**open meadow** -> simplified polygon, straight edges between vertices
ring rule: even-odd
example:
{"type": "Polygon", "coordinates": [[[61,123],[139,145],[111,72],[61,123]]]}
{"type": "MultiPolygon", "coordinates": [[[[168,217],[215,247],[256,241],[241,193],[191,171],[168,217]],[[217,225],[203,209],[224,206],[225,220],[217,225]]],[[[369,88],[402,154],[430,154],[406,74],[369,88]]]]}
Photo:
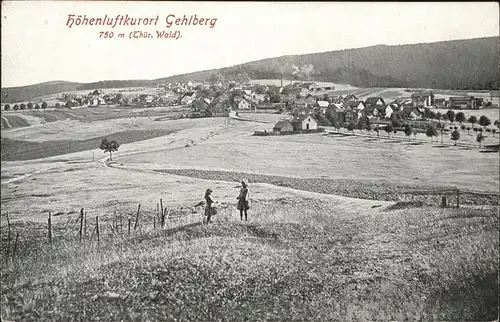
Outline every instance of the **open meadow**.
{"type": "MultiPolygon", "coordinates": [[[[271,129],[282,114],[249,114],[244,117],[269,123],[231,120],[227,125],[224,118],[169,119],[167,110],[157,114],[116,117],[113,110],[103,111],[99,118],[85,120],[85,109],[68,111],[81,116],[2,130],[1,202],[2,256],[2,320],[113,320],[156,321],[174,318],[183,321],[286,320],[494,320],[498,315],[498,153],[482,153],[473,142],[463,141],[456,148],[448,137],[443,144],[431,143],[423,134],[411,139],[363,133],[328,133],[259,137],[252,135],[255,130],[271,129]],[[444,188],[460,188],[461,208],[439,208],[440,196],[410,196],[413,190],[435,190],[444,188]],[[241,222],[235,205],[241,179],[250,180],[249,222],[241,222]],[[203,225],[203,206],[197,206],[207,188],[211,188],[219,210],[213,224],[203,225]],[[111,160],[97,147],[102,137],[113,138],[122,144],[111,160]],[[160,203],[165,210],[165,225],[161,227],[160,203]],[[52,230],[49,244],[47,220],[50,212],[52,230]]],[[[485,144],[498,143],[498,137],[488,137],[485,144]]],[[[455,196],[447,200],[453,205],[455,196]]]]}

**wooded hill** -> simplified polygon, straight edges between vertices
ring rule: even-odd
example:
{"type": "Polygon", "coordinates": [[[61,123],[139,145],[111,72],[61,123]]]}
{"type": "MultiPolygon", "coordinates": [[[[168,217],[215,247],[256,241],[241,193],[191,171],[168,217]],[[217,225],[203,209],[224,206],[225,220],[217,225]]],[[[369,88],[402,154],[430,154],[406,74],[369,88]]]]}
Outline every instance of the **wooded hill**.
{"type": "Polygon", "coordinates": [[[36,97],[68,91],[87,89],[150,86],[160,81],[174,82],[179,81],[201,81],[220,78],[233,79],[242,75],[255,79],[275,79],[280,77],[282,72],[288,78],[345,83],[360,87],[411,87],[445,89],[498,90],[500,74],[499,69],[499,37],[480,38],[430,43],[391,46],[383,45],[310,54],[285,56],[260,60],[220,69],[214,69],[179,75],[153,80],[115,80],[90,83],[76,83],[59,81],[19,87],[2,88],[2,103],[9,103],[30,100],[36,97]],[[311,67],[307,73],[297,72],[307,66],[311,67]]]}
{"type": "Polygon", "coordinates": [[[251,62],[217,70],[210,70],[168,77],[161,80],[170,81],[195,81],[207,79],[213,74],[219,73],[230,76],[245,73],[252,79],[271,79],[279,78],[282,70],[286,76],[298,79],[304,79],[304,75],[297,74],[293,75],[294,65],[299,67],[311,64],[315,70],[309,75],[310,79],[340,83],[345,83],[360,87],[417,87],[443,89],[483,89],[498,90],[499,84],[499,37],[489,37],[472,39],[441,42],[391,46],[383,45],[311,54],[284,56],[251,62]]]}

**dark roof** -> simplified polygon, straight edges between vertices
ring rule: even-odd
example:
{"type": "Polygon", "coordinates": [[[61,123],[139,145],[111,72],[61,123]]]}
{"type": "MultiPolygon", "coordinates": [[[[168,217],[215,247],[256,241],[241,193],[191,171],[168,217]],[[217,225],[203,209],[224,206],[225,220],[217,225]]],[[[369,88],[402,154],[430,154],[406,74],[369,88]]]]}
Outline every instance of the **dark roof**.
{"type": "Polygon", "coordinates": [[[347,100],[351,98],[355,98],[357,100],[359,99],[353,94],[349,94],[343,99],[347,100]]]}
{"type": "Polygon", "coordinates": [[[281,120],[283,121],[279,121],[275,124],[274,128],[279,129],[281,129],[287,125],[287,124],[292,125],[290,121],[288,120],[281,120]]]}
{"type": "Polygon", "coordinates": [[[475,98],[472,96],[467,96],[463,97],[451,97],[449,98],[450,102],[455,101],[471,101],[475,98]]]}
{"type": "Polygon", "coordinates": [[[365,105],[364,102],[360,101],[349,101],[348,104],[348,106],[352,108],[355,107],[359,106],[360,103],[364,105],[365,105]]]}
{"type": "Polygon", "coordinates": [[[369,97],[365,100],[365,104],[367,105],[374,104],[379,100],[382,100],[382,103],[385,104],[385,103],[382,97],[369,97]]]}
{"type": "Polygon", "coordinates": [[[411,98],[424,97],[433,96],[433,93],[428,91],[422,91],[424,92],[419,92],[413,93],[411,94],[411,98]]]}

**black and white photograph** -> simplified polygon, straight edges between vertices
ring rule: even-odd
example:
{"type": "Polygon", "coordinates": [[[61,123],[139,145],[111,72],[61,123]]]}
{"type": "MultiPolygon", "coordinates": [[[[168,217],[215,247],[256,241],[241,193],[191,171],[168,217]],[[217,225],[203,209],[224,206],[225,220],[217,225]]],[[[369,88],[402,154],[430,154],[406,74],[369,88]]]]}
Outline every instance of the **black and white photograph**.
{"type": "Polygon", "coordinates": [[[6,0],[1,3],[1,124],[0,321],[499,321],[500,101],[500,4],[496,2],[364,2],[24,1],[6,0]]]}

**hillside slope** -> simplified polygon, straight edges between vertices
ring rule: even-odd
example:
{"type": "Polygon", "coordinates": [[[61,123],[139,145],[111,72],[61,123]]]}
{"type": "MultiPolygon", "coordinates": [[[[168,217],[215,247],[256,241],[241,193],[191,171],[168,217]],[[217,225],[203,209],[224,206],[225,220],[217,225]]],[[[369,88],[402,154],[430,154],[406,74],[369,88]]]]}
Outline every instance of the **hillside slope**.
{"type": "Polygon", "coordinates": [[[250,78],[279,78],[281,69],[285,69],[285,74],[291,75],[294,65],[298,67],[310,64],[314,65],[314,71],[309,75],[311,79],[349,84],[361,87],[412,87],[470,89],[498,89],[499,68],[498,64],[499,48],[499,37],[481,38],[430,43],[391,46],[381,45],[361,48],[300,55],[295,55],[272,58],[251,62],[217,70],[210,70],[170,77],[163,79],[168,81],[183,80],[201,80],[207,78],[213,73],[220,73],[227,75],[234,75],[240,73],[247,73],[250,78]]]}
{"type": "Polygon", "coordinates": [[[244,75],[254,79],[270,79],[279,78],[282,70],[286,78],[309,79],[349,84],[360,87],[418,87],[442,89],[478,89],[498,90],[500,74],[498,61],[499,53],[499,37],[481,38],[430,43],[391,46],[383,45],[310,54],[285,56],[260,60],[219,69],[214,69],[178,75],[152,80],[111,80],[88,83],[80,83],[57,81],[19,87],[2,88],[2,103],[10,103],[30,100],[37,97],[63,92],[87,89],[150,86],[160,81],[174,82],[179,81],[205,81],[211,77],[231,79],[244,75]],[[307,69],[307,73],[302,72],[307,69]]]}

